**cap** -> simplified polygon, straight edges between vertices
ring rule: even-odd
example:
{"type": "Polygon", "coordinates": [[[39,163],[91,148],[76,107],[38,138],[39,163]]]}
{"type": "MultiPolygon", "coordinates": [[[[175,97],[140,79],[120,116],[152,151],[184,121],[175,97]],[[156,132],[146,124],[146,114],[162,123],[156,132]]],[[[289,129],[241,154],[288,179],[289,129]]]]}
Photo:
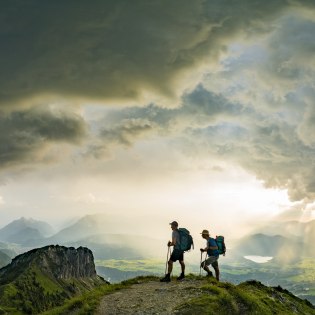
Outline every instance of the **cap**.
{"type": "Polygon", "coordinates": [[[208,230],[204,230],[199,234],[205,235],[209,235],[209,231],[208,230]]]}
{"type": "Polygon", "coordinates": [[[178,222],[176,221],[172,221],[174,222],[168,223],[173,226],[178,226],[178,222]]]}

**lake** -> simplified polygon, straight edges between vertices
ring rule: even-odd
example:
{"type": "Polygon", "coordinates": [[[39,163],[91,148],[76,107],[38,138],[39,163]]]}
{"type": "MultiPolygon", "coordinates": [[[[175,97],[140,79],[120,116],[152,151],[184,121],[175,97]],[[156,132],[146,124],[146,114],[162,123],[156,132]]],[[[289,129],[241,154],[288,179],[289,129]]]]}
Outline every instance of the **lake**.
{"type": "Polygon", "coordinates": [[[244,258],[252,261],[256,263],[265,263],[271,260],[272,258],[273,260],[273,257],[267,256],[256,256],[252,255],[254,256],[244,256],[244,258]]]}

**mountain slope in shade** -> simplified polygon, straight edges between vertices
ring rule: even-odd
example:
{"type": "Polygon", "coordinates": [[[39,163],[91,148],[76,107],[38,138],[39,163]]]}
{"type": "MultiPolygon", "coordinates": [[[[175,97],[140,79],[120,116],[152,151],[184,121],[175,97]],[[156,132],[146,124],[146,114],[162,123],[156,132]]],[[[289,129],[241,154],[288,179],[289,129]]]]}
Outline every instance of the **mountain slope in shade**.
{"type": "Polygon", "coordinates": [[[49,242],[54,243],[76,241],[96,234],[109,233],[114,229],[112,228],[116,226],[120,223],[109,216],[103,215],[86,215],[78,220],[70,226],[63,229],[46,240],[49,242]]]}
{"type": "Polygon", "coordinates": [[[11,262],[11,259],[7,254],[0,250],[0,268],[4,266],[5,266],[11,262]]]}
{"type": "Polygon", "coordinates": [[[29,227],[24,227],[26,228],[22,228],[15,233],[10,235],[6,238],[6,241],[10,243],[14,243],[19,244],[23,246],[32,246],[32,244],[36,244],[41,240],[45,238],[43,236],[37,229],[29,227]]]}
{"type": "Polygon", "coordinates": [[[307,238],[309,234],[315,235],[315,220],[311,220],[313,221],[304,222],[294,221],[286,221],[284,222],[280,221],[267,222],[269,223],[259,227],[255,228],[255,233],[260,233],[268,235],[281,235],[287,237],[300,237],[307,238]]]}
{"type": "Polygon", "coordinates": [[[33,237],[37,233],[36,237],[42,237],[40,238],[46,237],[53,234],[53,229],[48,223],[41,221],[35,220],[31,218],[29,219],[23,217],[21,218],[13,221],[1,229],[0,230],[0,240],[3,241],[7,242],[11,242],[11,239],[18,239],[20,242],[21,238],[20,239],[19,235],[23,236],[23,229],[25,233],[26,231],[27,233],[27,229],[32,229],[33,237]],[[37,232],[35,230],[39,231],[37,232]]]}
{"type": "Polygon", "coordinates": [[[62,305],[67,299],[93,289],[95,287],[106,283],[104,280],[96,274],[93,255],[89,249],[81,247],[77,248],[78,249],[52,245],[35,249],[15,257],[10,264],[0,269],[0,304],[3,310],[18,310],[23,313],[32,314],[41,312],[55,306],[62,305]]]}
{"type": "MultiPolygon", "coordinates": [[[[262,234],[267,236],[265,237],[270,237],[281,236],[287,239],[287,246],[280,253],[283,257],[285,254],[285,250],[288,250],[290,254],[293,250],[288,249],[289,243],[291,241],[292,248],[297,251],[300,255],[307,257],[315,257],[315,248],[314,244],[315,236],[315,220],[306,222],[291,221],[285,222],[271,222],[267,225],[260,227],[256,229],[257,233],[255,234],[262,234]]],[[[276,240],[276,247],[278,246],[279,240],[276,240]]]]}
{"type": "Polygon", "coordinates": [[[279,255],[279,252],[286,251],[290,252],[292,248],[295,250],[303,248],[303,243],[298,239],[292,239],[279,235],[272,236],[263,234],[259,233],[261,234],[256,234],[245,237],[240,240],[236,248],[237,252],[243,255],[273,256],[279,255]]]}
{"type": "Polygon", "coordinates": [[[79,240],[75,242],[68,242],[64,245],[71,246],[76,246],[80,245],[85,246],[93,250],[94,254],[97,259],[137,259],[155,257],[160,254],[165,252],[165,244],[159,240],[154,239],[149,237],[145,237],[137,235],[121,234],[96,234],[79,240]]]}

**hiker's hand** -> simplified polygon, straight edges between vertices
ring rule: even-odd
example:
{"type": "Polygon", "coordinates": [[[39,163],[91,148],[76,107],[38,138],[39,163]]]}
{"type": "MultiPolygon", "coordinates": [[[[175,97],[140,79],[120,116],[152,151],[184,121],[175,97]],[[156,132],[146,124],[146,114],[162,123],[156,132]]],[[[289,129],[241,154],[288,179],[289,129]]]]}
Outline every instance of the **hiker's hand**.
{"type": "Polygon", "coordinates": [[[200,251],[202,252],[206,251],[204,249],[200,248],[200,251]]]}
{"type": "Polygon", "coordinates": [[[172,243],[170,240],[167,244],[167,246],[169,246],[170,247],[172,243]]]}

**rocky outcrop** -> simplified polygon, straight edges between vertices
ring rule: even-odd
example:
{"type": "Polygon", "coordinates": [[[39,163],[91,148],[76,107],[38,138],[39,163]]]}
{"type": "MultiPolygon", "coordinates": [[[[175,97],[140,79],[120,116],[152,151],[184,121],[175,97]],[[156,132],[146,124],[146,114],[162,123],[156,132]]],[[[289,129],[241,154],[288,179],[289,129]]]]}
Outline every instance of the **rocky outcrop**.
{"type": "Polygon", "coordinates": [[[95,268],[94,259],[92,251],[84,247],[80,247],[76,249],[74,247],[52,246],[48,246],[41,251],[39,257],[38,255],[37,261],[41,264],[41,268],[47,272],[52,272],[55,278],[63,279],[76,278],[91,278],[97,276],[95,268]]]}
{"type": "Polygon", "coordinates": [[[0,270],[0,283],[3,283],[5,278],[7,282],[14,280],[12,276],[16,277],[30,267],[34,266],[39,269],[43,273],[53,278],[58,279],[85,278],[94,278],[98,277],[96,273],[93,254],[92,251],[84,247],[80,247],[76,249],[73,247],[67,247],[56,245],[52,245],[34,249],[28,252],[22,254],[15,257],[10,264],[0,270]]]}
{"type": "Polygon", "coordinates": [[[106,285],[106,281],[96,274],[92,251],[88,248],[82,247],[77,248],[54,245],[44,247],[35,249],[15,257],[10,264],[0,269],[0,304],[3,310],[10,310],[10,314],[14,312],[25,314],[37,314],[47,310],[53,307],[63,305],[65,300],[88,292],[101,285],[106,285]]]}

